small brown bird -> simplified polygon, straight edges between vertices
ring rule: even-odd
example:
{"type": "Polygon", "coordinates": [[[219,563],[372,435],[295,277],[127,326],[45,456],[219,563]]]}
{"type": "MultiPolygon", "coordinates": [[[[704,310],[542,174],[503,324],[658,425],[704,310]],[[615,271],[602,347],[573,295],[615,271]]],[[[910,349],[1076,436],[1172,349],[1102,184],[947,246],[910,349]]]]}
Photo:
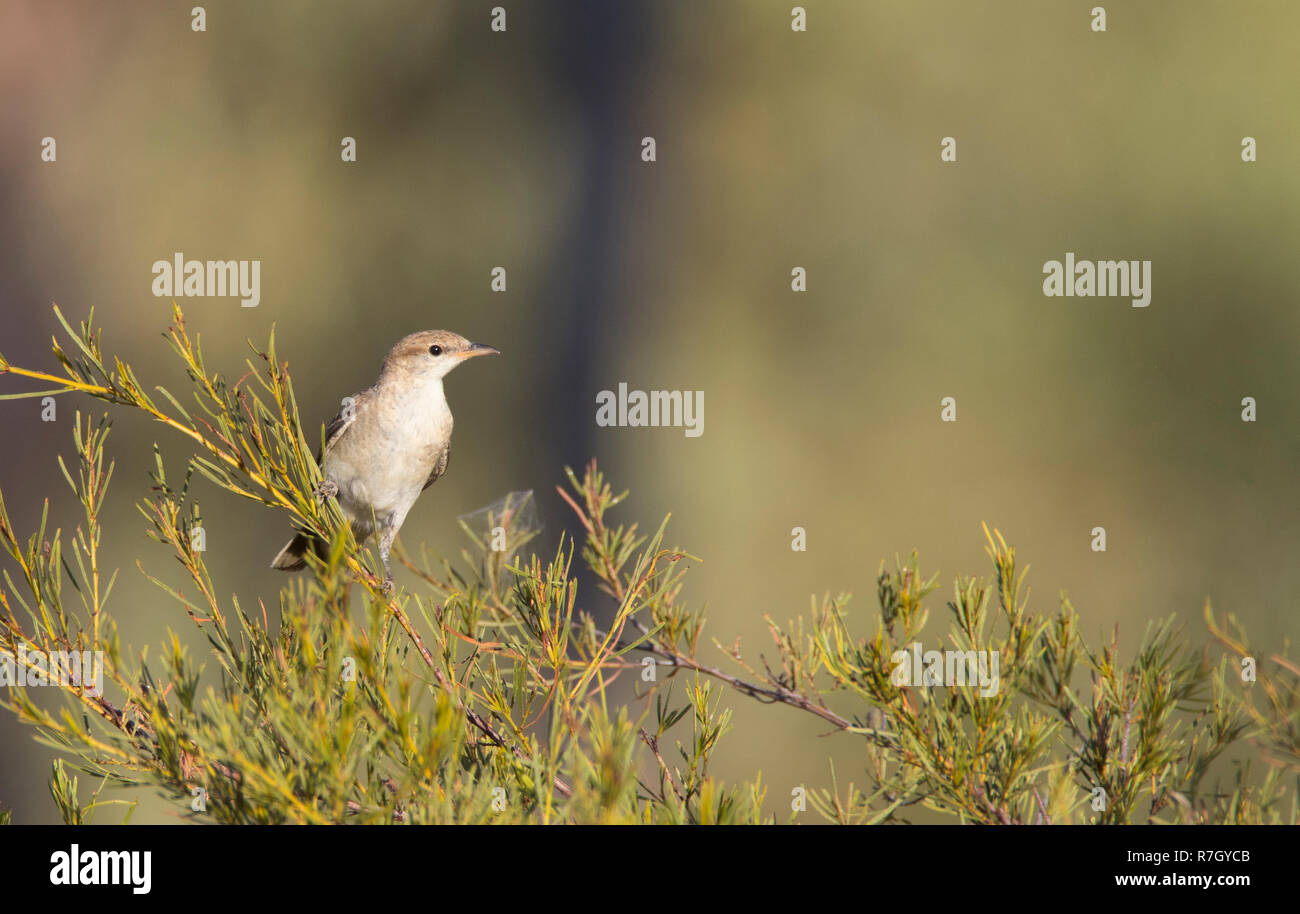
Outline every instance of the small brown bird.
{"type": "MultiPolygon", "coordinates": [[[[443,389],[443,378],[462,362],[473,357],[499,353],[497,349],[446,331],[421,331],[401,339],[387,355],[377,383],[343,402],[345,407],[327,426],[323,453],[318,457],[325,478],[315,493],[320,498],[335,497],[360,542],[376,531],[387,581],[391,585],[389,554],[394,538],[419,495],[447,471],[453,420],[443,389]]],[[[271,567],[283,570],[298,570],[306,566],[306,550],[322,548],[311,537],[300,532],[276,555],[271,567]]]]}

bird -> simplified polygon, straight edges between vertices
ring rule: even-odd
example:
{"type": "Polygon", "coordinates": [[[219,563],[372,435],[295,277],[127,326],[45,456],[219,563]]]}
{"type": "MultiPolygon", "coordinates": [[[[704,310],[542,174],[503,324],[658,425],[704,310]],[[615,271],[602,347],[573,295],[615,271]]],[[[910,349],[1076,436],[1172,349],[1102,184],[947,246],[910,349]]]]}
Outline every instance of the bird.
{"type": "MultiPolygon", "coordinates": [[[[398,341],[387,354],[376,384],[342,401],[343,408],[326,427],[323,447],[317,459],[324,479],[313,494],[319,499],[335,498],[359,542],[376,533],[385,574],[385,589],[393,588],[389,554],[398,531],[420,494],[445,474],[448,469],[453,418],[444,393],[443,378],[467,359],[500,353],[498,349],[444,330],[414,332],[398,341]]],[[[322,555],[324,545],[308,533],[300,532],[280,550],[270,567],[291,572],[305,568],[308,549],[322,555]]]]}

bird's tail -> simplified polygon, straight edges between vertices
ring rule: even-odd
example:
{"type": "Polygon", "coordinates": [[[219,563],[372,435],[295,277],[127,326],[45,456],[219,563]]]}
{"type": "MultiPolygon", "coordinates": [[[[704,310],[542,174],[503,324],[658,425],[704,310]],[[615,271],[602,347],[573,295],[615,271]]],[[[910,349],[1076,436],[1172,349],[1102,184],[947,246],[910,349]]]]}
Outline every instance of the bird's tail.
{"type": "Polygon", "coordinates": [[[271,564],[271,568],[287,571],[296,571],[305,568],[307,563],[305,557],[308,550],[314,548],[314,539],[304,534],[298,532],[291,541],[282,548],[271,564]]]}

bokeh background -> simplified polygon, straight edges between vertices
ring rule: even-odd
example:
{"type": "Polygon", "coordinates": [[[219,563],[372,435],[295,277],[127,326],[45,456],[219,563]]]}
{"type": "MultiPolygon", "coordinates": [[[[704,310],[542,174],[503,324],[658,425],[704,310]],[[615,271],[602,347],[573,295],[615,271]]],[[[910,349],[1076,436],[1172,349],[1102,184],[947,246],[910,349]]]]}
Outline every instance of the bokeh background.
{"type": "MultiPolygon", "coordinates": [[[[491,2],[207,3],[207,32],[190,31],[194,4],[0,0],[0,350],[16,364],[52,370],[53,301],[76,321],[94,307],[107,349],[134,364],[145,381],[184,388],[162,338],[171,302],[151,295],[151,263],[173,256],[262,261],[262,305],[242,310],[233,297],[182,301],[210,364],[235,376],[274,323],[308,422],[326,422],[343,396],[370,384],[390,343],[414,329],[448,328],[501,348],[504,357],[463,367],[447,383],[457,425],[452,470],[414,509],[398,541],[457,551],[456,518],[516,489],[534,489],[549,537],[573,524],[554,491],[565,466],[597,457],[616,485],[633,491],[619,517],[653,527],[671,511],[670,539],[705,559],[688,574],[688,597],[709,610],[709,634],[754,656],[767,641],[763,614],[784,620],[807,609],[810,595],[850,590],[865,634],[880,560],[918,547],[924,569],[953,575],[988,571],[979,523],[998,527],[1033,566],[1034,606],[1049,611],[1067,590],[1093,638],[1117,626],[1130,645],[1151,618],[1178,612],[1198,639],[1205,599],[1246,619],[1254,642],[1272,651],[1297,634],[1300,371],[1295,358],[1300,126],[1294,103],[1300,6],[1290,2],[1109,2],[1107,33],[1090,31],[1090,3],[807,0],[808,33],[791,32],[791,2],[507,2],[508,32],[489,30],[491,2]],[[1153,260],[1153,302],[1042,296],[1042,264],[1069,251],[1083,258],[1153,260]],[[595,394],[622,381],[634,388],[704,390],[706,431],[596,428],[595,394]],[[942,137],[957,138],[958,163],[939,162],[942,137]],[[1241,162],[1241,137],[1258,139],[1259,162],[1241,162]],[[1241,422],[1241,397],[1258,399],[1259,422],[1241,422]],[[340,161],[341,137],[357,138],[358,163],[340,161]],[[1094,525],[1107,527],[1109,552],[1089,550],[1094,525]],[[957,398],[958,422],[939,422],[944,396],[957,398]],[[792,526],[808,530],[808,552],[790,550],[792,526]],[[490,291],[494,266],[508,269],[508,292],[490,291]],[[57,139],[57,163],[40,161],[42,137],[57,139]],[[641,161],[641,137],[656,137],[657,162],[641,161]],[[808,270],[807,292],[790,290],[792,267],[808,270]]],[[[106,564],[123,569],[110,606],[131,645],[158,644],[170,628],[204,649],[187,618],[134,569],[172,573],[133,505],[146,493],[155,440],[179,474],[188,451],[168,430],[119,412],[109,447],[118,464],[106,519],[106,564]]],[[[794,785],[861,778],[851,739],[823,738],[817,720],[729,695],[736,714],[715,772],[730,781],[762,771],[776,808],[794,785]]],[[[33,530],[47,495],[53,520],[70,530],[79,515],[53,459],[71,453],[73,412],[103,406],[62,397],[56,423],[41,422],[38,400],[0,401],[0,485],[19,530],[33,530]]],[[[271,599],[284,579],[266,565],[286,538],[285,518],[200,487],[213,576],[246,604],[271,599]]],[[[46,784],[51,756],[8,716],[0,716],[0,800],[20,823],[54,820],[46,784]]],[[[133,821],[177,821],[178,811],[148,795],[133,821]]]]}

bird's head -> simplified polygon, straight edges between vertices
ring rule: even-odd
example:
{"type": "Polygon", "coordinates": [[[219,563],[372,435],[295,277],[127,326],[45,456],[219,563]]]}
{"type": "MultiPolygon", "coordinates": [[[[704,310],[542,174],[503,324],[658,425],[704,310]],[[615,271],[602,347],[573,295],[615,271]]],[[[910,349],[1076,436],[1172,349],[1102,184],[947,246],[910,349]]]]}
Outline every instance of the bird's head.
{"type": "Polygon", "coordinates": [[[440,380],[465,360],[482,355],[499,354],[499,350],[484,344],[474,343],[451,331],[436,330],[418,332],[405,337],[397,343],[385,358],[384,374],[398,372],[418,380],[440,380]]]}

